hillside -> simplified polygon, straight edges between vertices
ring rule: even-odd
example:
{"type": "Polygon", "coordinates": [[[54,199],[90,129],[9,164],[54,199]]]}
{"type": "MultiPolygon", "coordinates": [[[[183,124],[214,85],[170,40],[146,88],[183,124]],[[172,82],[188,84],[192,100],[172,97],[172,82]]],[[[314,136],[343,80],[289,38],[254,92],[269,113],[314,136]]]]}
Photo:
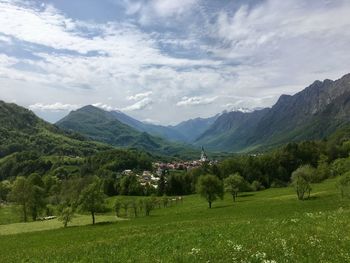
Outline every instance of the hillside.
{"type": "Polygon", "coordinates": [[[56,124],[56,125],[65,130],[77,132],[93,140],[103,142],[114,146],[140,149],[159,155],[164,155],[170,157],[182,156],[184,158],[199,157],[199,151],[184,145],[169,142],[159,137],[153,136],[145,132],[141,132],[119,121],[115,116],[116,112],[109,112],[93,106],[86,106],[84,107],[72,112],[56,124]]]}
{"type": "Polygon", "coordinates": [[[214,122],[218,118],[219,114],[215,116],[208,118],[197,118],[184,121],[176,125],[172,126],[165,126],[152,124],[139,121],[129,116],[122,112],[118,111],[111,111],[111,115],[112,115],[119,121],[137,130],[142,132],[146,132],[152,135],[176,142],[180,142],[191,143],[210,127],[214,122]]]}
{"type": "Polygon", "coordinates": [[[197,138],[201,135],[216,121],[219,116],[219,114],[209,118],[197,118],[184,121],[174,126],[171,126],[172,128],[181,134],[185,137],[187,142],[190,143],[194,142],[197,138]]]}
{"type": "Polygon", "coordinates": [[[187,140],[186,135],[178,131],[171,126],[165,126],[152,124],[139,121],[129,116],[122,112],[118,111],[112,111],[111,114],[113,116],[119,121],[141,132],[146,132],[152,135],[159,137],[161,137],[167,140],[177,142],[186,142],[187,140]]]}
{"type": "MultiPolygon", "coordinates": [[[[145,217],[141,212],[135,219],[130,208],[128,221],[116,217],[112,211],[97,216],[98,225],[80,226],[91,223],[90,215],[77,215],[67,229],[63,229],[62,222],[55,220],[49,221],[0,225],[0,252],[4,262],[28,261],[35,262],[158,262],[233,262],[233,258],[238,262],[348,262],[349,230],[348,218],[350,213],[348,200],[342,200],[335,186],[335,179],[314,185],[310,200],[301,202],[297,200],[293,188],[276,188],[258,192],[240,194],[235,204],[227,194],[224,200],[218,200],[212,209],[207,209],[207,203],[197,195],[184,197],[183,203],[166,208],[158,208],[151,212],[151,216],[145,217]]],[[[0,212],[1,216],[14,210],[5,206],[0,212]]],[[[108,201],[110,209],[116,198],[112,197],[108,201]]],[[[119,197],[131,200],[137,197],[119,197]]]]}
{"type": "Polygon", "coordinates": [[[270,109],[263,109],[247,113],[238,111],[227,112],[218,117],[214,124],[212,125],[200,136],[197,139],[194,143],[196,145],[204,145],[208,148],[213,149],[219,149],[229,151],[239,151],[243,148],[250,144],[248,140],[255,130],[258,123],[261,119],[267,112],[270,109]]]}
{"type": "Polygon", "coordinates": [[[34,151],[40,154],[49,155],[55,154],[60,155],[83,156],[88,155],[103,150],[111,149],[110,146],[92,142],[78,134],[64,131],[55,126],[48,123],[38,118],[35,114],[28,110],[15,104],[11,104],[0,101],[0,158],[16,152],[29,151],[34,151]]]}
{"type": "Polygon", "coordinates": [[[316,81],[311,85],[302,91],[294,95],[282,95],[277,102],[272,108],[253,112],[254,113],[238,113],[233,112],[224,114],[201,136],[196,141],[196,145],[203,145],[212,150],[223,150],[240,152],[260,149],[272,147],[293,141],[311,140],[315,140],[324,138],[333,132],[338,128],[350,123],[350,73],[335,81],[330,80],[320,81],[316,81]]]}

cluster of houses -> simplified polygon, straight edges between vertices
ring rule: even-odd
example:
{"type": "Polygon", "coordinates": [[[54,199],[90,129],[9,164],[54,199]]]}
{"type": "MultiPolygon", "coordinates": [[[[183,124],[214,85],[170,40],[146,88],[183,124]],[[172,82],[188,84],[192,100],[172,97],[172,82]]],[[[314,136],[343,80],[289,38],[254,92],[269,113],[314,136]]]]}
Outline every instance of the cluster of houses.
{"type": "MultiPolygon", "coordinates": [[[[152,186],[157,189],[158,183],[162,174],[166,174],[168,171],[175,170],[183,170],[187,171],[201,166],[205,163],[212,165],[218,161],[209,161],[209,160],[202,146],[201,156],[199,160],[187,161],[169,162],[171,163],[157,162],[153,163],[153,169],[155,173],[148,171],[143,171],[142,174],[136,174],[141,185],[145,186],[148,185],[152,186]]],[[[133,170],[126,170],[122,174],[127,175],[133,174],[133,170]]]]}
{"type": "Polygon", "coordinates": [[[201,156],[199,160],[185,161],[172,162],[168,163],[159,162],[153,163],[153,166],[159,175],[165,170],[185,170],[187,171],[201,166],[205,163],[208,163],[210,166],[218,162],[216,161],[209,161],[209,160],[205,152],[203,147],[202,146],[201,156]]]}

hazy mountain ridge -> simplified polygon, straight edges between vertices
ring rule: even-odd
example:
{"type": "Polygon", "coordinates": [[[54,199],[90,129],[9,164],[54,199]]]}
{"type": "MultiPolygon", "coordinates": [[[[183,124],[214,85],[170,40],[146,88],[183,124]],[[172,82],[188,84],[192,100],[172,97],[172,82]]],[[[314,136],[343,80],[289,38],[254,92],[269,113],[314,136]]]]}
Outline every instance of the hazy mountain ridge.
{"type": "Polygon", "coordinates": [[[160,155],[167,155],[171,156],[180,155],[184,152],[188,153],[188,155],[198,154],[198,151],[193,149],[189,146],[168,142],[162,138],[151,135],[149,133],[140,131],[119,121],[116,116],[118,113],[118,117],[123,116],[125,122],[128,121],[129,123],[134,122],[134,125],[142,125],[137,121],[126,115],[115,112],[110,112],[90,105],[71,112],[56,124],[63,129],[75,131],[93,140],[110,144],[111,145],[119,147],[136,148],[160,155]]]}
{"type": "Polygon", "coordinates": [[[294,95],[282,95],[273,107],[251,113],[239,113],[233,112],[222,115],[196,142],[196,144],[202,144],[213,150],[244,151],[277,145],[292,141],[321,139],[333,132],[339,127],[349,123],[350,111],[350,73],[335,81],[330,80],[316,81],[308,87],[294,95]],[[254,118],[249,117],[259,115],[254,118]]]}
{"type": "Polygon", "coordinates": [[[171,126],[165,126],[142,122],[131,117],[122,112],[118,111],[111,111],[112,115],[118,120],[123,123],[141,132],[146,132],[152,135],[161,137],[168,140],[178,142],[185,142],[187,141],[186,137],[171,126]]]}
{"type": "Polygon", "coordinates": [[[0,158],[16,152],[29,151],[36,151],[42,154],[48,155],[55,154],[81,156],[93,153],[102,150],[112,149],[112,147],[89,141],[84,137],[79,134],[64,131],[53,125],[48,123],[37,117],[34,113],[29,110],[12,103],[6,103],[0,100],[0,158]]]}

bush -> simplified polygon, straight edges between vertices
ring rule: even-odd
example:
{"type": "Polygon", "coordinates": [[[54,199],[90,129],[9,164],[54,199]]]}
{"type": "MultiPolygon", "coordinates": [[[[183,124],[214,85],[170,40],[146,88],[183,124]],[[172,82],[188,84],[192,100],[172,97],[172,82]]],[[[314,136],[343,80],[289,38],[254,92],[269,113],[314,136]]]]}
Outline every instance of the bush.
{"type": "Polygon", "coordinates": [[[348,172],[341,176],[340,176],[337,182],[337,186],[340,191],[341,195],[342,199],[343,198],[345,197],[350,198],[350,172],[348,172]]]}
{"type": "Polygon", "coordinates": [[[292,178],[291,176],[292,181],[292,185],[293,185],[296,191],[298,199],[300,200],[304,200],[305,198],[305,194],[308,193],[308,198],[310,197],[311,189],[312,189],[310,184],[312,181],[314,177],[315,171],[314,172],[315,169],[308,165],[306,165],[300,167],[292,173],[292,178]]]}
{"type": "Polygon", "coordinates": [[[259,181],[255,180],[254,180],[251,185],[252,192],[253,191],[257,191],[264,190],[265,188],[259,181]]]}

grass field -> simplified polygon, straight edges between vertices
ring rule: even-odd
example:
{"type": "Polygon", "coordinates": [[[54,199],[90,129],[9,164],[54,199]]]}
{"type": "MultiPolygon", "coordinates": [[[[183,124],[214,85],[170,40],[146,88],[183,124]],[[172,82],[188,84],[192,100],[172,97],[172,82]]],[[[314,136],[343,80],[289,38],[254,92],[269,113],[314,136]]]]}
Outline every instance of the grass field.
{"type": "MultiPolygon", "coordinates": [[[[112,214],[101,216],[97,225],[76,226],[65,229],[59,227],[58,222],[49,222],[49,230],[43,231],[43,222],[31,222],[20,228],[18,223],[0,226],[0,262],[7,262],[253,262],[350,262],[350,200],[340,200],[334,179],[313,186],[313,193],[311,199],[306,201],[298,201],[292,188],[271,189],[260,192],[242,194],[234,204],[229,196],[225,196],[225,200],[214,203],[213,209],[207,209],[207,203],[196,195],[185,197],[183,204],[168,208],[153,210],[150,217],[139,217],[128,220],[116,221],[112,214]],[[17,228],[25,233],[11,234],[17,228]]],[[[85,220],[84,224],[88,223],[88,216],[76,217],[74,224],[78,225],[85,220]]]]}

